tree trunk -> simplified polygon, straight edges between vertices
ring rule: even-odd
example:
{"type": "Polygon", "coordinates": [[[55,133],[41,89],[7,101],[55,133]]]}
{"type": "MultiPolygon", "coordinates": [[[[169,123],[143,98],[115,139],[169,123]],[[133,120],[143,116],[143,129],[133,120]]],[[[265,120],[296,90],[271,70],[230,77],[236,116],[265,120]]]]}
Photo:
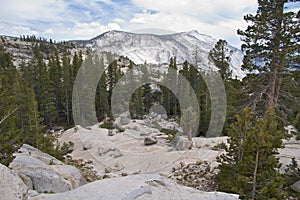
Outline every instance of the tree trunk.
{"type": "Polygon", "coordinates": [[[282,50],[284,51],[282,52],[280,58],[280,62],[279,71],[277,84],[275,88],[274,99],[275,106],[277,104],[279,97],[282,81],[282,76],[281,74],[283,73],[286,62],[286,57],[285,59],[286,54],[286,50],[282,50]]]}
{"type": "Polygon", "coordinates": [[[282,58],[279,51],[280,51],[280,45],[282,41],[281,37],[281,33],[283,18],[282,14],[283,12],[284,2],[286,1],[282,0],[277,5],[281,10],[279,16],[277,17],[277,21],[276,28],[274,31],[274,35],[273,39],[274,41],[274,45],[272,49],[272,56],[270,66],[271,72],[269,81],[268,85],[268,89],[266,107],[266,111],[270,109],[272,107],[276,107],[276,106],[278,99],[279,92],[281,84],[281,79],[280,81],[278,77],[280,70],[280,68],[284,67],[284,64],[282,67],[282,58]]]}
{"type": "Polygon", "coordinates": [[[252,200],[256,199],[255,198],[256,190],[256,185],[257,171],[258,167],[259,155],[259,150],[257,150],[256,155],[255,162],[255,166],[253,174],[253,183],[252,196],[252,200]]]}
{"type": "Polygon", "coordinates": [[[69,101],[67,86],[65,86],[65,92],[66,106],[66,113],[67,117],[66,115],[67,119],[67,125],[70,125],[69,112],[69,101]]]}

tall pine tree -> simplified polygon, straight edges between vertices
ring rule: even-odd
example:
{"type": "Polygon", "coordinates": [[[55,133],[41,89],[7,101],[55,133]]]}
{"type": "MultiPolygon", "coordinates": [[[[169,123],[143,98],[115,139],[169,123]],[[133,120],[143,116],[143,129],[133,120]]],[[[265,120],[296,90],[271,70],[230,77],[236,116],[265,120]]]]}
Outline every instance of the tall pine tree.
{"type": "Polygon", "coordinates": [[[242,50],[246,53],[242,68],[252,72],[260,72],[251,83],[255,82],[260,83],[253,92],[254,93],[252,101],[255,105],[260,101],[262,105],[260,113],[264,113],[273,106],[278,107],[278,101],[282,87],[282,78],[285,71],[297,56],[296,50],[299,48],[299,27],[300,25],[299,14],[285,10],[285,4],[288,0],[259,0],[257,13],[254,15],[248,14],[243,18],[250,24],[245,31],[238,30],[238,34],[241,35],[242,39],[245,42],[242,46],[242,50]]]}

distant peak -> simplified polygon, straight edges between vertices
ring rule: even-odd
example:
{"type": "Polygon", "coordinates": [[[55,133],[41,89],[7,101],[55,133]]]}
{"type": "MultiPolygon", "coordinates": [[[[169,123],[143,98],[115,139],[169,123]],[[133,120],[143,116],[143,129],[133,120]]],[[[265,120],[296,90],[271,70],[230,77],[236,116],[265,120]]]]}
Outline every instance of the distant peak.
{"type": "Polygon", "coordinates": [[[192,30],[185,33],[192,34],[201,34],[196,30],[192,30]]]}

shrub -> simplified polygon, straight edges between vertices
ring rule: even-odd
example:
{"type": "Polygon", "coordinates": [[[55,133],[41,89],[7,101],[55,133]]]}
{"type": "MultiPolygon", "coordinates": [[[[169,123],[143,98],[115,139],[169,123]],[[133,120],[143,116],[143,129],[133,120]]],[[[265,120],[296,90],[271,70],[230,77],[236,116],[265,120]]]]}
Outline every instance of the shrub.
{"type": "Polygon", "coordinates": [[[107,121],[100,125],[101,128],[110,129],[114,129],[113,122],[111,121],[107,121]]]}

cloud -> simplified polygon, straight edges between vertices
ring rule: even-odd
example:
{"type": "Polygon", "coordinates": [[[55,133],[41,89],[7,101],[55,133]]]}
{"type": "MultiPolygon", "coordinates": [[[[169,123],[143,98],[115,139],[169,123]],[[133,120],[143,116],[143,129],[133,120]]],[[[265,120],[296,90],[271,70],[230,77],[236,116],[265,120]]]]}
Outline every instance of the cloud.
{"type": "Polygon", "coordinates": [[[109,23],[106,25],[102,25],[98,22],[93,22],[89,23],[77,23],[72,27],[67,29],[64,33],[65,37],[69,37],[67,36],[70,35],[69,38],[76,38],[89,39],[98,35],[106,31],[113,30],[120,30],[120,26],[116,23],[109,23]]]}
{"type": "Polygon", "coordinates": [[[28,23],[33,20],[48,21],[56,21],[64,19],[63,14],[68,4],[62,0],[51,1],[53,0],[42,0],[44,1],[36,0],[28,0],[24,1],[16,0],[10,0],[8,1],[1,1],[0,5],[1,9],[0,16],[1,19],[9,22],[18,23],[28,23]]]}
{"type": "Polygon", "coordinates": [[[43,0],[28,0],[24,1],[20,0],[0,1],[0,18],[3,22],[0,30],[0,34],[6,34],[18,36],[20,34],[33,34],[58,40],[79,39],[88,39],[109,30],[115,29],[131,31],[129,30],[150,28],[159,30],[166,29],[170,32],[188,31],[194,29],[217,38],[223,38],[229,41],[229,43],[239,46],[240,41],[236,33],[237,28],[245,28],[246,24],[243,20],[243,15],[256,11],[257,5],[256,0],[233,0],[229,1],[223,0],[179,0],[175,2],[172,0],[123,0],[119,1],[111,0],[43,0]],[[9,24],[4,27],[3,23],[9,24]]]}
{"type": "MultiPolygon", "coordinates": [[[[86,23],[82,23],[78,22],[72,26],[66,28],[63,24],[57,24],[53,30],[54,34],[51,35],[53,39],[60,41],[61,40],[71,40],[86,39],[90,39],[99,35],[104,32],[111,30],[121,30],[120,26],[116,23],[109,23],[105,25],[103,25],[96,21],[97,22],[86,23]]],[[[46,37],[49,35],[45,35],[46,37]]]]}
{"type": "Polygon", "coordinates": [[[9,24],[5,22],[0,21],[0,26],[1,34],[9,36],[13,36],[28,35],[37,35],[38,33],[38,31],[30,29],[29,27],[19,25],[9,24]]]}
{"type": "Polygon", "coordinates": [[[173,0],[154,0],[150,1],[144,0],[134,0],[132,2],[142,10],[146,10],[139,13],[136,13],[130,21],[131,25],[127,26],[132,29],[153,28],[162,28],[177,32],[181,31],[198,30],[198,31],[212,36],[217,38],[222,38],[227,40],[232,44],[236,46],[240,45],[240,40],[236,33],[238,28],[242,29],[246,27],[246,22],[243,21],[243,16],[248,13],[255,12],[257,7],[257,4],[255,0],[234,0],[230,1],[218,0],[182,0],[174,2],[173,0]],[[146,11],[151,10],[156,12],[146,11]]]}
{"type": "Polygon", "coordinates": [[[54,33],[54,32],[52,28],[50,28],[46,30],[45,29],[44,33],[49,35],[53,35],[54,33]]]}
{"type": "Polygon", "coordinates": [[[113,22],[120,24],[120,23],[124,23],[126,21],[120,18],[116,18],[112,20],[114,21],[113,22]]]}
{"type": "Polygon", "coordinates": [[[135,17],[130,20],[130,23],[139,24],[145,24],[145,17],[144,19],[143,14],[136,14],[135,17]]]}

